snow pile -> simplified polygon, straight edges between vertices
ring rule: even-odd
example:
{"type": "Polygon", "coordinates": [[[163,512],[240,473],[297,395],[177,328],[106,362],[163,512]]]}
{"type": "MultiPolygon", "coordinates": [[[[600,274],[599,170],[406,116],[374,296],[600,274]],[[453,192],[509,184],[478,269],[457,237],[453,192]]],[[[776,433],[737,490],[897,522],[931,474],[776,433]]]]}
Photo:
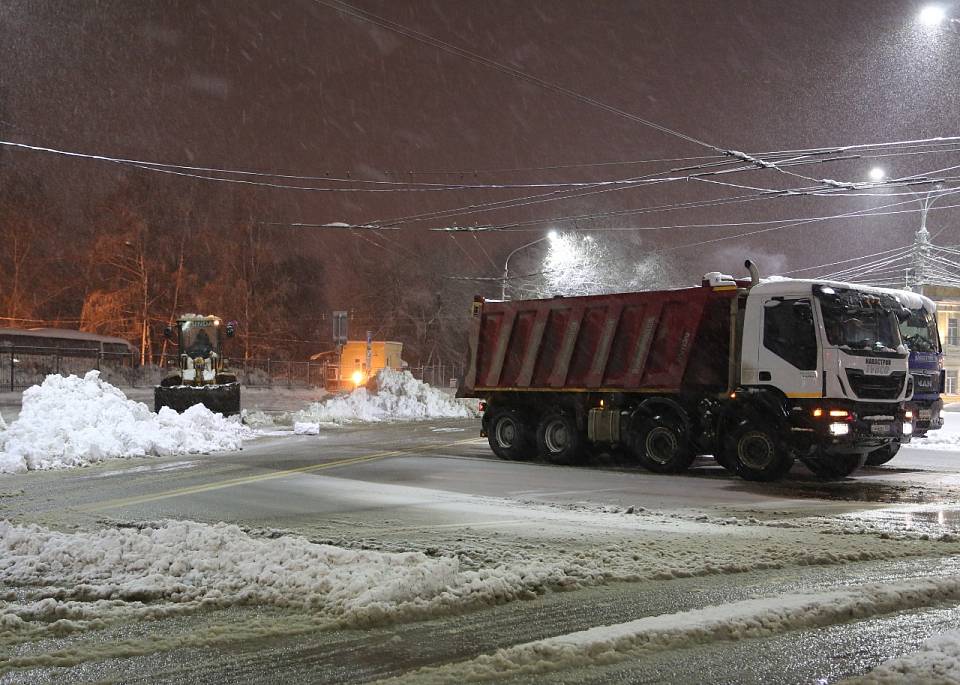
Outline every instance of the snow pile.
{"type": "Polygon", "coordinates": [[[357,388],[348,395],[335,397],[312,404],[304,410],[294,413],[292,421],[306,423],[327,423],[372,422],[450,418],[470,418],[478,415],[471,405],[461,401],[414,378],[410,372],[382,368],[377,377],[377,392],[370,392],[364,387],[357,388]]]}
{"type": "Polygon", "coordinates": [[[294,433],[298,435],[318,435],[320,431],[320,423],[302,422],[296,422],[293,426],[294,433]]]}
{"type": "MultiPolygon", "coordinates": [[[[822,593],[808,593],[742,601],[678,613],[647,617],[626,623],[599,627],[513,646],[464,662],[418,670],[399,678],[420,683],[444,683],[470,681],[519,679],[523,676],[591,665],[610,664],[639,656],[645,652],[678,649],[707,642],[749,639],[791,631],[836,624],[960,599],[960,577],[943,577],[886,584],[875,584],[822,593]]],[[[954,644],[944,651],[945,658],[958,647],[954,644]]]]}
{"type": "Polygon", "coordinates": [[[851,682],[863,684],[889,684],[910,682],[919,683],[960,683],[960,631],[952,631],[931,638],[923,644],[918,652],[888,661],[864,676],[851,682]]]}
{"type": "Polygon", "coordinates": [[[928,432],[926,437],[913,440],[906,446],[916,448],[942,450],[947,450],[951,451],[960,449],[960,414],[953,412],[943,412],[944,425],[941,429],[928,432]]]}
{"type": "Polygon", "coordinates": [[[118,389],[101,379],[98,371],[90,371],[84,377],[49,375],[41,386],[34,386],[24,392],[20,415],[0,436],[0,472],[15,473],[29,470],[77,467],[106,459],[151,455],[162,456],[186,453],[199,453],[240,449],[243,438],[252,436],[251,432],[237,421],[225,418],[198,404],[179,414],[168,408],[162,408],[159,414],[152,413],[144,404],[130,400],[118,389]]]}
{"type": "Polygon", "coordinates": [[[457,557],[432,557],[420,552],[386,552],[354,550],[311,542],[297,535],[265,539],[249,535],[234,525],[167,521],[130,528],[64,533],[33,525],[21,526],[0,520],[0,586],[16,589],[0,597],[0,630],[69,632],[120,620],[157,618],[209,608],[255,604],[303,610],[331,625],[366,625],[442,614],[531,596],[549,587],[566,586],[562,569],[534,562],[478,570],[462,570],[457,557]]]}
{"type": "Polygon", "coordinates": [[[7,428],[7,424],[3,418],[2,413],[0,413],[0,432],[4,432],[7,428]]]}

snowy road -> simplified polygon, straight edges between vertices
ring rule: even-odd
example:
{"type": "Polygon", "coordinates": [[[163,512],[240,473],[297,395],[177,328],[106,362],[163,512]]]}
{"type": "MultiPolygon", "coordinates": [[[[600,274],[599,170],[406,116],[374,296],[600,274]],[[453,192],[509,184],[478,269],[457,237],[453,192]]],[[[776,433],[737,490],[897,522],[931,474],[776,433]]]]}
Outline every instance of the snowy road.
{"type": "MultiPolygon", "coordinates": [[[[494,460],[473,420],[324,430],[319,436],[260,437],[238,453],[113,461],[83,469],[0,476],[0,517],[19,527],[34,524],[58,533],[24,533],[24,539],[47,536],[43,545],[22,556],[23,564],[41,558],[47,586],[32,586],[8,577],[3,601],[31,627],[0,626],[0,682],[153,679],[262,682],[363,682],[392,676],[413,682],[451,682],[483,677],[520,682],[828,682],[863,673],[890,658],[915,651],[923,640],[960,624],[960,453],[906,448],[888,467],[866,470],[841,483],[820,483],[798,466],[784,484],[743,483],[704,459],[682,476],[659,476],[610,463],[591,470],[494,460]],[[339,549],[418,554],[401,563],[425,569],[364,606],[330,604],[327,591],[289,570],[317,562],[323,542],[339,549]],[[216,595],[141,581],[143,561],[158,557],[161,552],[189,560],[212,548],[218,568],[192,567],[216,595]],[[545,664],[530,662],[522,644],[566,635],[565,656],[545,664]],[[144,540],[162,519],[237,524],[243,531],[195,527],[177,539],[164,530],[144,540]],[[601,625],[618,625],[622,649],[586,644],[576,633],[601,625]],[[249,572],[242,564],[280,553],[284,540],[285,567],[249,572]],[[446,595],[428,584],[434,563],[445,569],[457,591],[446,595]],[[708,624],[712,614],[683,614],[716,605],[745,623],[708,624]],[[633,621],[660,616],[655,638],[633,621]],[[113,544],[101,559],[86,560],[84,549],[113,544]],[[309,598],[301,607],[279,590],[309,598]],[[402,588],[427,582],[408,597],[402,588]]],[[[380,555],[368,563],[380,563],[387,583],[397,560],[380,555]]]]}

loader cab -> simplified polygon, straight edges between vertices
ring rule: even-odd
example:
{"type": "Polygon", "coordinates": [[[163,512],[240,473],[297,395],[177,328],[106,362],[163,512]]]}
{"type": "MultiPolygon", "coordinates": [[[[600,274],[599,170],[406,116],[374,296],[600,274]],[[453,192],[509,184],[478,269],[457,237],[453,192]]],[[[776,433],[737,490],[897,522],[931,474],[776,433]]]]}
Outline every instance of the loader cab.
{"type": "Polygon", "coordinates": [[[186,317],[178,320],[176,326],[176,336],[172,327],[165,328],[164,333],[167,338],[176,341],[181,356],[185,355],[192,359],[200,358],[205,359],[215,358],[221,355],[222,341],[223,337],[231,338],[234,333],[234,326],[232,322],[225,323],[217,317],[186,317]]]}

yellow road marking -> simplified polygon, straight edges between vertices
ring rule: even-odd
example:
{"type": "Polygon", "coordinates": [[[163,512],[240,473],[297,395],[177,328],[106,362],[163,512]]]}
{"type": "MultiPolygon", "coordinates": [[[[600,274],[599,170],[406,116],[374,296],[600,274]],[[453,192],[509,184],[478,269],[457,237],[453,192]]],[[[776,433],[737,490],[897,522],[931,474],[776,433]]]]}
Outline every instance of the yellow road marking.
{"type": "Polygon", "coordinates": [[[478,437],[437,445],[420,446],[403,449],[384,451],[324,463],[244,477],[235,478],[199,485],[180,488],[153,494],[105,501],[75,507],[78,511],[91,512],[129,506],[186,495],[239,486],[303,473],[307,473],[383,459],[388,457],[406,455],[419,451],[432,451],[478,441],[478,437]]]}

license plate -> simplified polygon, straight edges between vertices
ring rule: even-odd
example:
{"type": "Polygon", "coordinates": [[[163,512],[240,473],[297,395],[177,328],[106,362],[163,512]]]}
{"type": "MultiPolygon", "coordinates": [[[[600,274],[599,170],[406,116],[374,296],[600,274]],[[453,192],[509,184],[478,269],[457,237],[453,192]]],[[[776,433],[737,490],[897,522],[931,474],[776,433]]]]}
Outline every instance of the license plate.
{"type": "Polygon", "coordinates": [[[889,367],[877,366],[867,366],[864,370],[865,375],[876,376],[884,376],[888,375],[889,367]]]}
{"type": "Polygon", "coordinates": [[[871,434],[881,434],[886,435],[891,433],[892,426],[889,424],[871,424],[871,434]]]}
{"type": "Polygon", "coordinates": [[[918,418],[923,419],[930,419],[932,416],[932,411],[929,409],[922,409],[918,411],[918,418]]]}

